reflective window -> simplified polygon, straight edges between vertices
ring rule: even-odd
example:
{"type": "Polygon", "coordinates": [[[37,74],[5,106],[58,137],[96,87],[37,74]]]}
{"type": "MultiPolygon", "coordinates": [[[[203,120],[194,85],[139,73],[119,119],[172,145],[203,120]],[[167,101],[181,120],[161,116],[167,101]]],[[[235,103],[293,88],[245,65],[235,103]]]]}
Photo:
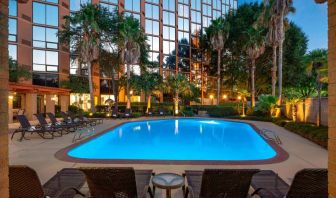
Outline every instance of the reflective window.
{"type": "Polygon", "coordinates": [[[146,3],[145,6],[145,14],[146,18],[150,18],[159,20],[159,7],[156,5],[146,3]]]}
{"type": "Polygon", "coordinates": [[[191,0],[191,8],[197,10],[199,10],[200,12],[201,8],[201,0],[191,0]]]}
{"type": "Polygon", "coordinates": [[[159,0],[146,0],[146,2],[151,2],[152,3],[159,4],[159,0]]]}
{"type": "Polygon", "coordinates": [[[167,55],[163,57],[163,69],[176,69],[176,58],[175,54],[169,54],[171,55],[167,55]]]}
{"type": "Polygon", "coordinates": [[[53,26],[58,26],[58,7],[56,6],[44,4],[43,3],[33,2],[33,22],[39,24],[43,24],[53,26]]]}
{"type": "Polygon", "coordinates": [[[17,0],[9,0],[9,14],[8,12],[9,16],[17,16],[17,0]]]}
{"type": "Polygon", "coordinates": [[[166,26],[163,26],[163,39],[168,40],[175,40],[175,28],[166,26]]]}
{"type": "Polygon", "coordinates": [[[221,0],[213,0],[213,8],[219,10],[221,9],[221,0]]]}
{"type": "Polygon", "coordinates": [[[58,29],[42,27],[40,26],[33,26],[33,47],[44,48],[53,49],[57,49],[58,47],[58,36],[57,38],[58,29]]]}
{"type": "Polygon", "coordinates": [[[166,10],[175,11],[175,0],[163,0],[163,9],[166,10]]]}
{"type": "Polygon", "coordinates": [[[192,9],[191,14],[191,21],[197,23],[201,23],[201,12],[193,11],[192,9]]]}
{"type": "Polygon", "coordinates": [[[184,18],[178,18],[178,29],[180,30],[189,31],[189,20],[184,18]]]}
{"type": "Polygon", "coordinates": [[[192,23],[191,26],[191,34],[194,35],[199,35],[200,31],[201,31],[201,25],[200,24],[196,24],[192,23]]]}
{"type": "Polygon", "coordinates": [[[169,55],[169,54],[173,54],[175,50],[175,41],[163,41],[163,53],[169,55]]]}
{"type": "Polygon", "coordinates": [[[9,57],[10,57],[14,60],[17,60],[17,45],[9,44],[8,47],[8,51],[9,55],[8,53],[9,57]]]}
{"type": "Polygon", "coordinates": [[[189,42],[189,33],[185,32],[184,32],[179,31],[178,34],[178,38],[179,42],[182,40],[184,40],[188,42],[189,42]]]}
{"type": "Polygon", "coordinates": [[[140,22],[140,14],[133,13],[129,12],[125,12],[125,16],[133,16],[134,18],[139,20],[140,22]]]}
{"type": "Polygon", "coordinates": [[[118,9],[118,6],[116,5],[104,3],[100,3],[101,6],[105,8],[110,12],[113,12],[118,9]]]}
{"type": "Polygon", "coordinates": [[[178,0],[179,3],[189,4],[189,0],[178,0]]]}
{"type": "Polygon", "coordinates": [[[166,11],[163,11],[163,24],[168,25],[175,26],[175,13],[166,11]]]}
{"type": "Polygon", "coordinates": [[[212,16],[212,11],[211,13],[212,10],[210,5],[203,4],[203,15],[210,16],[212,16]]]}
{"type": "Polygon", "coordinates": [[[190,60],[188,59],[183,58],[179,58],[178,63],[178,67],[179,71],[185,72],[189,72],[190,70],[190,60]]]}
{"type": "Polygon", "coordinates": [[[58,87],[59,83],[59,78],[57,74],[43,73],[39,73],[33,72],[33,84],[36,85],[46,86],[53,87],[58,87]]]}
{"type": "Polygon", "coordinates": [[[8,39],[9,41],[16,42],[17,40],[17,20],[12,18],[9,18],[8,21],[8,32],[9,30],[8,39]]]}
{"type": "Polygon", "coordinates": [[[150,50],[153,51],[159,51],[159,42],[160,44],[159,39],[159,37],[148,36],[148,38],[147,42],[150,46],[150,50]]]}
{"type": "Polygon", "coordinates": [[[58,53],[57,51],[53,51],[39,50],[34,49],[33,52],[33,71],[37,71],[44,72],[48,71],[49,72],[57,72],[58,70],[58,53]]]}
{"type": "MultiPolygon", "coordinates": [[[[77,11],[81,10],[80,9],[81,4],[84,4],[91,3],[91,0],[70,0],[70,11],[75,11],[73,12],[77,11]]],[[[105,0],[106,3],[107,0],[105,0]]]]}
{"type": "Polygon", "coordinates": [[[136,12],[140,12],[140,2],[141,4],[140,0],[125,0],[125,10],[134,11],[136,12]]]}
{"type": "Polygon", "coordinates": [[[187,5],[179,4],[178,7],[178,15],[184,17],[188,18],[189,16],[189,6],[187,5]]]}
{"type": "Polygon", "coordinates": [[[148,34],[159,35],[159,22],[151,20],[146,19],[145,22],[145,32],[148,34]]]}

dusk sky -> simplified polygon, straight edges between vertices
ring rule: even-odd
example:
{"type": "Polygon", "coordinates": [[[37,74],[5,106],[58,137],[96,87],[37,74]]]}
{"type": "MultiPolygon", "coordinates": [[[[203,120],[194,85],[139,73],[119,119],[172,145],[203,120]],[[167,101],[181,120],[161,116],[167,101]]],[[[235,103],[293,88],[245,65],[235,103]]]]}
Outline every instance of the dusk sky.
{"type": "MultiPolygon", "coordinates": [[[[289,18],[291,20],[299,26],[307,35],[309,40],[308,51],[318,48],[327,48],[328,36],[327,32],[328,28],[327,21],[327,4],[317,4],[312,0],[294,0],[294,6],[296,9],[296,13],[290,15],[289,18]]],[[[253,2],[257,1],[261,2],[263,0],[238,0],[240,4],[247,2],[253,2]]]]}

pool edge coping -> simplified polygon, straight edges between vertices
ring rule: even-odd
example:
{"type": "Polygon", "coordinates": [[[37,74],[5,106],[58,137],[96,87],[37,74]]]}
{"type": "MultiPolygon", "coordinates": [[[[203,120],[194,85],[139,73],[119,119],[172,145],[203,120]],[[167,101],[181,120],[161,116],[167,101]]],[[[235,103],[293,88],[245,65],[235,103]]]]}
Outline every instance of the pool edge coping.
{"type": "Polygon", "coordinates": [[[279,163],[285,161],[289,158],[289,154],[279,145],[274,142],[264,138],[261,134],[261,130],[253,123],[248,122],[244,121],[227,119],[215,118],[193,117],[176,117],[178,118],[171,117],[165,118],[159,117],[161,118],[151,118],[140,120],[126,120],[114,126],[104,130],[100,132],[81,141],[72,144],[68,146],[57,151],[54,155],[56,159],[67,162],[79,163],[102,164],[140,164],[163,165],[259,165],[272,164],[279,163]],[[170,120],[173,119],[202,119],[217,120],[234,122],[247,124],[251,126],[260,137],[268,144],[273,148],[277,155],[269,159],[261,160],[237,160],[233,161],[227,160],[136,160],[114,159],[91,159],[77,158],[69,156],[68,153],[70,150],[95,138],[100,136],[116,128],[128,123],[145,121],[170,120]]]}

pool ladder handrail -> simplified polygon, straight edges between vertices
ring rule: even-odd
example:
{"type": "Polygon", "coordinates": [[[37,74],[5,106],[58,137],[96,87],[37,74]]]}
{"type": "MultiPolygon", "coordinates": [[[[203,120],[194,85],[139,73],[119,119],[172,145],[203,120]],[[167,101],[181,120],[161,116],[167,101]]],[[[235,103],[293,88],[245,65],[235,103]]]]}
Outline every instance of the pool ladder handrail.
{"type": "Polygon", "coordinates": [[[268,129],[262,129],[261,128],[260,133],[266,140],[272,141],[279,145],[283,144],[282,143],[282,142],[278,135],[274,132],[268,129]]]}

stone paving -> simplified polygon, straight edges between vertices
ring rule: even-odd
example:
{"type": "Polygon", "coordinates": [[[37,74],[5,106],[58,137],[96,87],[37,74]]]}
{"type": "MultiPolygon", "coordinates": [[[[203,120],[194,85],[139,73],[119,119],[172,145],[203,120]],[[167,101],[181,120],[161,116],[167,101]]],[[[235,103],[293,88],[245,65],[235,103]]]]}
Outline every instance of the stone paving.
{"type": "MultiPolygon", "coordinates": [[[[36,170],[42,183],[46,182],[51,177],[59,170],[66,167],[101,166],[133,167],[136,169],[153,169],[156,173],[165,172],[173,172],[181,174],[185,170],[202,170],[205,168],[247,168],[270,169],[278,173],[286,182],[291,183],[293,177],[296,172],[304,168],[326,168],[328,163],[328,152],[323,148],[295,134],[290,132],[283,128],[268,122],[246,121],[254,124],[259,128],[274,131],[279,136],[282,141],[281,147],[289,153],[289,158],[285,161],[279,163],[262,165],[168,165],[124,164],[86,164],[60,161],[54,157],[54,154],[61,149],[72,144],[73,134],[70,134],[50,140],[46,140],[42,139],[38,136],[29,136],[30,140],[25,140],[21,142],[17,141],[19,134],[9,143],[9,149],[10,165],[28,165],[36,170]]],[[[118,119],[116,120],[104,120],[104,124],[95,126],[97,133],[112,127],[120,123],[130,121],[123,119],[118,119]]],[[[181,190],[172,190],[173,197],[182,197],[182,194],[181,190]]],[[[157,190],[155,197],[165,197],[165,192],[157,190]]],[[[9,126],[11,130],[19,126],[16,124],[12,124],[9,126]]],[[[133,120],[140,120],[145,118],[141,118],[139,119],[130,119],[133,120]]]]}

